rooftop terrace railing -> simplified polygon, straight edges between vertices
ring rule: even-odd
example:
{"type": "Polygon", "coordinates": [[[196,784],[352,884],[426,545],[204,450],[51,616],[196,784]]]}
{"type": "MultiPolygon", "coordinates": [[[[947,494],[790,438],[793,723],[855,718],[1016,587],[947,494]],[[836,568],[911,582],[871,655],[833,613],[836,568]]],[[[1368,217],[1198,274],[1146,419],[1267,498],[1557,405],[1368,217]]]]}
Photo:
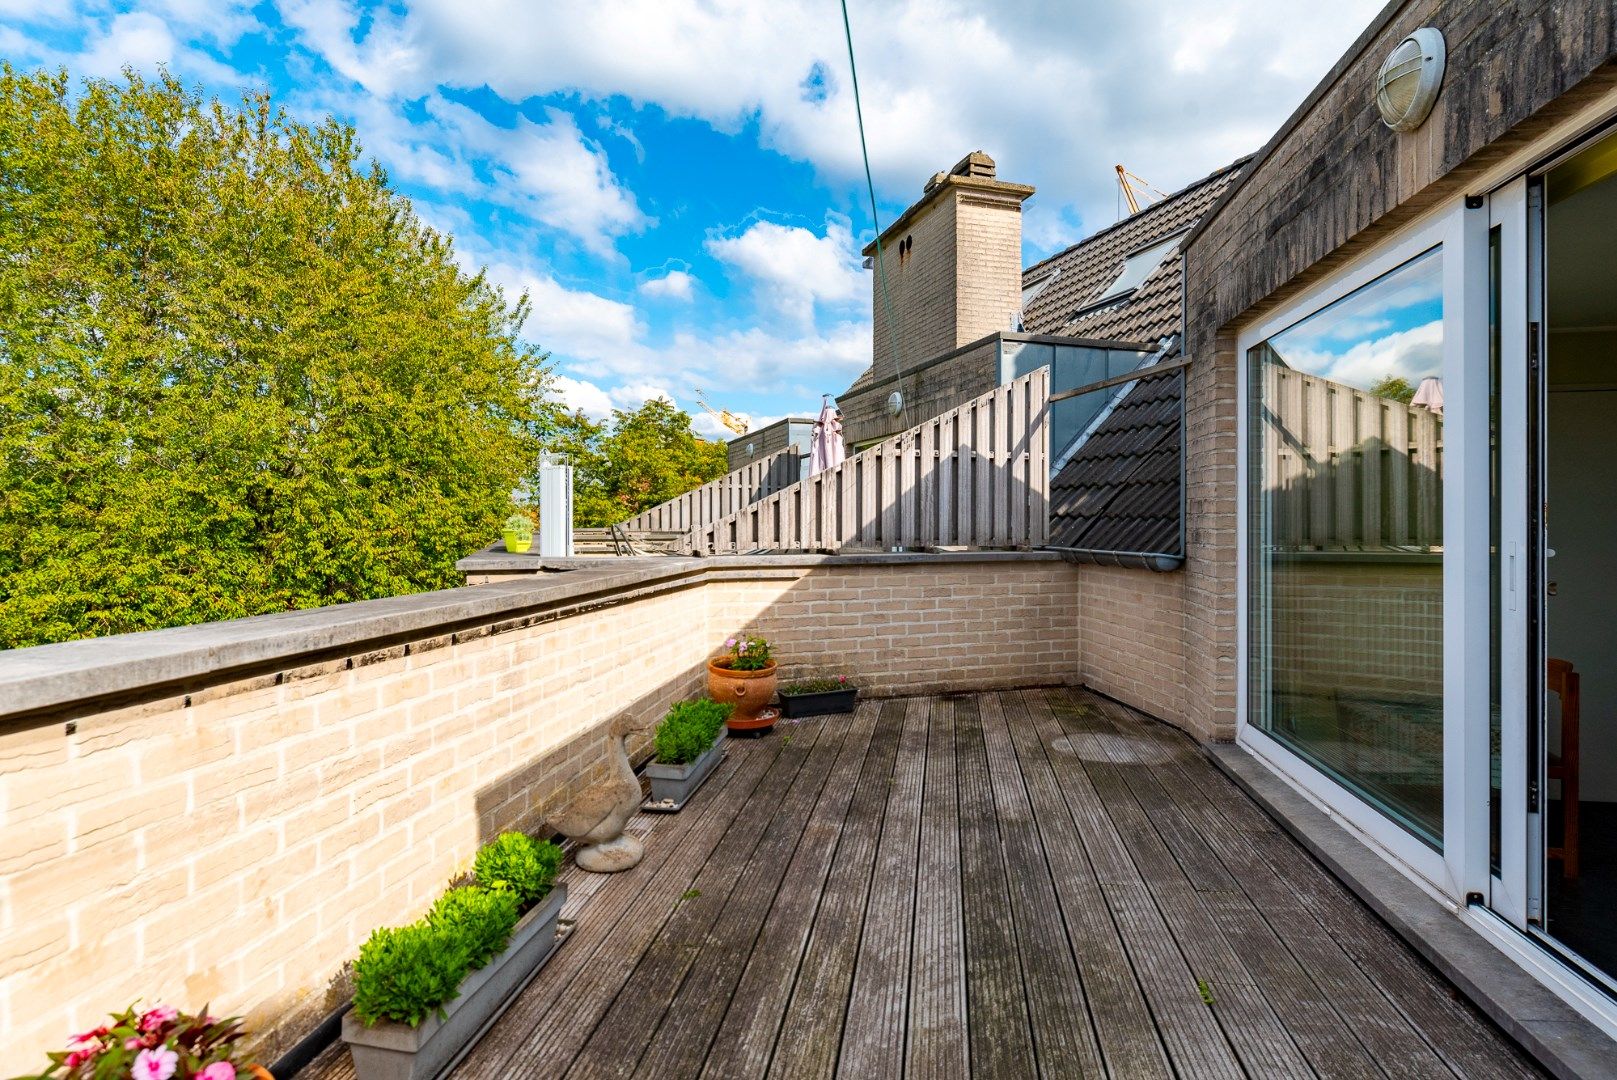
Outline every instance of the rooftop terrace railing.
{"type": "Polygon", "coordinates": [[[649,509],[619,524],[619,528],[626,531],[688,531],[731,514],[798,481],[802,474],[802,455],[792,446],[755,461],[701,486],[649,509]]]}
{"type": "Polygon", "coordinates": [[[842,463],[690,531],[680,549],[700,554],[733,554],[764,551],[837,551],[850,547],[885,550],[937,547],[1028,548],[1044,545],[1048,535],[1049,459],[1049,367],[1041,367],[958,407],[926,421],[849,458],[842,463]]]}

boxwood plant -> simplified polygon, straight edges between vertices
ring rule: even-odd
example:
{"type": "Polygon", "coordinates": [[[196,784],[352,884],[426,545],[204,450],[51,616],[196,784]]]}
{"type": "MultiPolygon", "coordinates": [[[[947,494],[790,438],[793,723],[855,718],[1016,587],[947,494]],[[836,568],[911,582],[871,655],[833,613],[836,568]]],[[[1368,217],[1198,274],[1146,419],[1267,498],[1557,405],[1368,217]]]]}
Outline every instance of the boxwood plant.
{"type": "Polygon", "coordinates": [[[712,746],[734,709],[733,705],[720,703],[705,699],[676,703],[656,728],[654,745],[655,759],[659,764],[682,765],[693,762],[712,746]]]}
{"type": "Polygon", "coordinates": [[[369,1026],[385,1020],[417,1026],[433,1015],[444,1015],[444,1006],[455,999],[466,974],[487,964],[505,948],[519,916],[550,893],[562,855],[556,844],[509,831],[479,850],[474,865],[474,883],[445,892],[421,920],[400,928],[378,928],[362,946],[354,966],[354,1013],[369,1026]]]}

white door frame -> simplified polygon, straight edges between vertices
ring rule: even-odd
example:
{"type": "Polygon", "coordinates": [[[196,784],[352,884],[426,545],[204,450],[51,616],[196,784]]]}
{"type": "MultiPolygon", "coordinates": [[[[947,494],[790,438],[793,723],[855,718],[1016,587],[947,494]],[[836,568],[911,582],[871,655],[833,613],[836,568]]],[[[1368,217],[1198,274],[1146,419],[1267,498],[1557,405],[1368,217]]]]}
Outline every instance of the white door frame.
{"type": "Polygon", "coordinates": [[[1458,907],[1470,892],[1486,891],[1489,879],[1488,790],[1488,681],[1474,678],[1489,666],[1489,494],[1487,472],[1487,303],[1488,214],[1456,199],[1353,262],[1348,268],[1239,332],[1237,340],[1237,529],[1237,741],[1356,834],[1384,852],[1435,895],[1458,907]],[[1441,370],[1445,396],[1444,451],[1444,851],[1436,850],[1249,721],[1249,625],[1248,352],[1253,346],[1436,246],[1443,247],[1444,344],[1441,370]],[[1480,470],[1468,466],[1480,456],[1480,470]]]}

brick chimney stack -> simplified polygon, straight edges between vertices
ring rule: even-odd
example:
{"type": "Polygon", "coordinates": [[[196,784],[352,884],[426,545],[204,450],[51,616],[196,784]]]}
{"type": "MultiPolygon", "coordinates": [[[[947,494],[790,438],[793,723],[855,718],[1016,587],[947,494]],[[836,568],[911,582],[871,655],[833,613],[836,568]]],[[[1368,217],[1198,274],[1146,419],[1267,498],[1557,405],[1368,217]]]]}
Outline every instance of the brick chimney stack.
{"type": "MultiPolygon", "coordinates": [[[[884,231],[879,244],[904,368],[1009,327],[1021,304],[1021,203],[1036,190],[1031,186],[998,181],[994,159],[975,150],[946,172],[936,173],[925,185],[922,197],[884,231]]],[[[894,334],[881,293],[881,275],[873,274],[873,361],[879,377],[894,372],[894,334]]],[[[873,242],[863,254],[874,257],[878,246],[873,242]]]]}

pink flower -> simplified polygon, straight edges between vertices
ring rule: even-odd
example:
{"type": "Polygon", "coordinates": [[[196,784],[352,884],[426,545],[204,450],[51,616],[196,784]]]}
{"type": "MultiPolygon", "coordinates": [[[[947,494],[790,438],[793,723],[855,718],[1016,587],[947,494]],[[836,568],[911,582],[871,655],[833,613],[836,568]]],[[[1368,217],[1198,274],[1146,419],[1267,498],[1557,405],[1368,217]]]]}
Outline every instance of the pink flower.
{"type": "Polygon", "coordinates": [[[140,1049],[144,1044],[143,1039],[136,1037],[130,1037],[125,1040],[124,1045],[125,1049],[131,1051],[140,1049]]]}
{"type": "Polygon", "coordinates": [[[144,1032],[149,1032],[157,1030],[163,1025],[174,1021],[178,1015],[178,1010],[170,1006],[161,1006],[145,1012],[138,1020],[138,1029],[144,1032]]]}
{"type": "Polygon", "coordinates": [[[737,643],[735,638],[731,638],[727,639],[725,643],[726,647],[734,647],[737,643]]]}
{"type": "Polygon", "coordinates": [[[236,1080],[236,1070],[233,1064],[227,1061],[218,1061],[207,1066],[196,1074],[196,1080],[236,1080]]]}
{"type": "Polygon", "coordinates": [[[86,1049],[69,1053],[66,1057],[64,1063],[66,1068],[70,1071],[76,1069],[81,1065],[90,1061],[96,1056],[95,1051],[86,1049]]]}
{"type": "Polygon", "coordinates": [[[109,1033],[109,1028],[102,1026],[83,1033],[72,1036],[69,1041],[69,1047],[72,1048],[101,1039],[109,1033]]]}
{"type": "Polygon", "coordinates": [[[132,1080],[167,1080],[175,1074],[178,1062],[178,1054],[173,1050],[165,1047],[158,1049],[145,1049],[138,1054],[132,1066],[132,1080]]]}

